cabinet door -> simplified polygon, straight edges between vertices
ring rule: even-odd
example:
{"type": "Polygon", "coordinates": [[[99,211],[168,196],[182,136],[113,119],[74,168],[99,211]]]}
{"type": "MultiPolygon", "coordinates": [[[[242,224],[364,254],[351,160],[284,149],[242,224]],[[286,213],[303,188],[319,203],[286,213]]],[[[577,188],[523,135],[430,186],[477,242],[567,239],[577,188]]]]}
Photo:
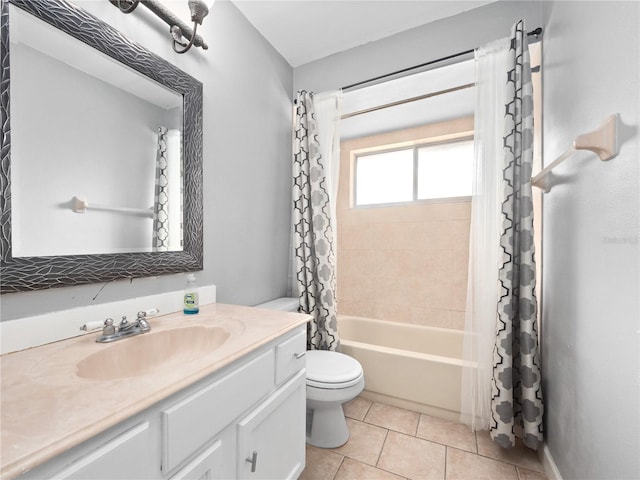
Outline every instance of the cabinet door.
{"type": "Polygon", "coordinates": [[[163,432],[162,474],[169,474],[184,461],[228,425],[271,392],[274,385],[274,351],[270,349],[247,363],[229,372],[221,378],[174,404],[162,410],[161,415],[163,432]]]}
{"type": "Polygon", "coordinates": [[[143,422],[111,439],[93,452],[78,459],[58,474],[52,477],[58,479],[73,479],[84,480],[105,479],[113,480],[150,479],[159,475],[159,470],[152,465],[150,450],[155,444],[150,437],[149,422],[143,422]]]}
{"type": "Polygon", "coordinates": [[[305,370],[301,370],[298,374],[238,423],[238,479],[272,479],[277,480],[296,479],[304,469],[305,449],[305,438],[306,381],[305,370]]]}
{"type": "Polygon", "coordinates": [[[230,426],[197,456],[170,478],[172,480],[227,480],[235,477],[235,426],[230,426]]]}

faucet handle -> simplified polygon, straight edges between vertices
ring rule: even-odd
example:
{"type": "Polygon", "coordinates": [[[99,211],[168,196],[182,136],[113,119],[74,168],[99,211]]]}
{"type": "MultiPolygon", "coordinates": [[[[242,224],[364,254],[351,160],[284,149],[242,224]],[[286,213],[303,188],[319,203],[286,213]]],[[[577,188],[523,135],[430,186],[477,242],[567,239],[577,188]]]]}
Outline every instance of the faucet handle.
{"type": "Polygon", "coordinates": [[[146,319],[146,315],[148,313],[144,311],[139,311],[137,315],[137,321],[142,333],[146,333],[150,331],[151,327],[149,323],[146,319]]]}
{"type": "Polygon", "coordinates": [[[121,319],[121,321],[119,325],[120,328],[123,328],[127,326],[129,322],[128,323],[127,318],[126,316],[122,316],[121,319]]]}
{"type": "Polygon", "coordinates": [[[115,333],[115,326],[112,324],[114,323],[112,318],[107,318],[104,322],[103,332],[103,336],[112,335],[116,334],[115,333]]]}

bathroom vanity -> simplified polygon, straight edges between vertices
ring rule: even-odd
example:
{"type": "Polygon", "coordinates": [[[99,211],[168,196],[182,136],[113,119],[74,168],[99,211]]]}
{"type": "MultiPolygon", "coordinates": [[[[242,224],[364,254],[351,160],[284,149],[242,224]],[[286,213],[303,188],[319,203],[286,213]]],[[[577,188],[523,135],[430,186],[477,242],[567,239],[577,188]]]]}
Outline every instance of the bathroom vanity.
{"type": "Polygon", "coordinates": [[[2,424],[1,479],[7,480],[15,478],[106,479],[171,479],[297,478],[304,468],[305,448],[305,374],[306,324],[310,317],[304,315],[212,303],[201,308],[200,314],[187,316],[179,313],[149,319],[153,331],[106,345],[95,342],[96,333],[2,356],[2,424]]]}

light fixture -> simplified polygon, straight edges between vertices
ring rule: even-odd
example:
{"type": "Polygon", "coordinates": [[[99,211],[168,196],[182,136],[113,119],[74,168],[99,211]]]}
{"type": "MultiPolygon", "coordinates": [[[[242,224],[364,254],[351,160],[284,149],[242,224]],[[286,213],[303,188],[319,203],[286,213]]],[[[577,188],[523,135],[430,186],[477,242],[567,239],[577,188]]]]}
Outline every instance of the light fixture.
{"type": "MultiPolygon", "coordinates": [[[[208,46],[203,40],[201,36],[196,34],[198,25],[202,25],[203,19],[208,15],[210,7],[202,0],[188,0],[188,4],[190,11],[193,24],[193,28],[190,27],[181,20],[157,0],[108,0],[122,12],[128,14],[135,10],[138,4],[142,4],[169,25],[170,29],[170,33],[173,41],[173,50],[180,54],[184,53],[194,46],[207,50],[208,46]]],[[[210,5],[213,5],[213,1],[209,1],[210,5]]]]}

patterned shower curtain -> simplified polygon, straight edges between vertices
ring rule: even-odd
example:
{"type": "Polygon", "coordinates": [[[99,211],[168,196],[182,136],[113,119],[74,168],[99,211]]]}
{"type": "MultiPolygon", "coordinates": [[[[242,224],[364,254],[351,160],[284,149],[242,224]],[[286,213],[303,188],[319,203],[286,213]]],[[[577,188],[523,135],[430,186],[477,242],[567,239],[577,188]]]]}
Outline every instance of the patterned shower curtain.
{"type": "Polygon", "coordinates": [[[293,148],[293,210],[295,262],[301,312],[311,314],[314,320],[308,324],[307,348],[313,350],[335,350],[339,348],[336,314],[336,288],[334,244],[330,203],[324,160],[320,153],[316,123],[313,105],[313,94],[305,91],[299,91],[295,103],[295,108],[293,148]]]}
{"type": "Polygon", "coordinates": [[[152,247],[154,252],[168,251],[169,247],[169,212],[168,214],[169,200],[168,192],[169,184],[168,178],[167,137],[168,131],[166,127],[158,127],[157,149],[155,179],[153,219],[152,247]]]}
{"type": "Polygon", "coordinates": [[[533,207],[531,187],[533,152],[533,94],[526,31],[521,20],[512,29],[509,56],[510,65],[507,74],[507,98],[505,104],[505,127],[503,141],[504,161],[502,175],[503,196],[502,203],[502,232],[500,240],[501,264],[499,271],[500,298],[498,302],[497,334],[494,350],[490,433],[495,443],[505,447],[515,446],[516,432],[528,447],[537,449],[543,442],[543,405],[537,324],[536,279],[533,227],[533,207]]]}

